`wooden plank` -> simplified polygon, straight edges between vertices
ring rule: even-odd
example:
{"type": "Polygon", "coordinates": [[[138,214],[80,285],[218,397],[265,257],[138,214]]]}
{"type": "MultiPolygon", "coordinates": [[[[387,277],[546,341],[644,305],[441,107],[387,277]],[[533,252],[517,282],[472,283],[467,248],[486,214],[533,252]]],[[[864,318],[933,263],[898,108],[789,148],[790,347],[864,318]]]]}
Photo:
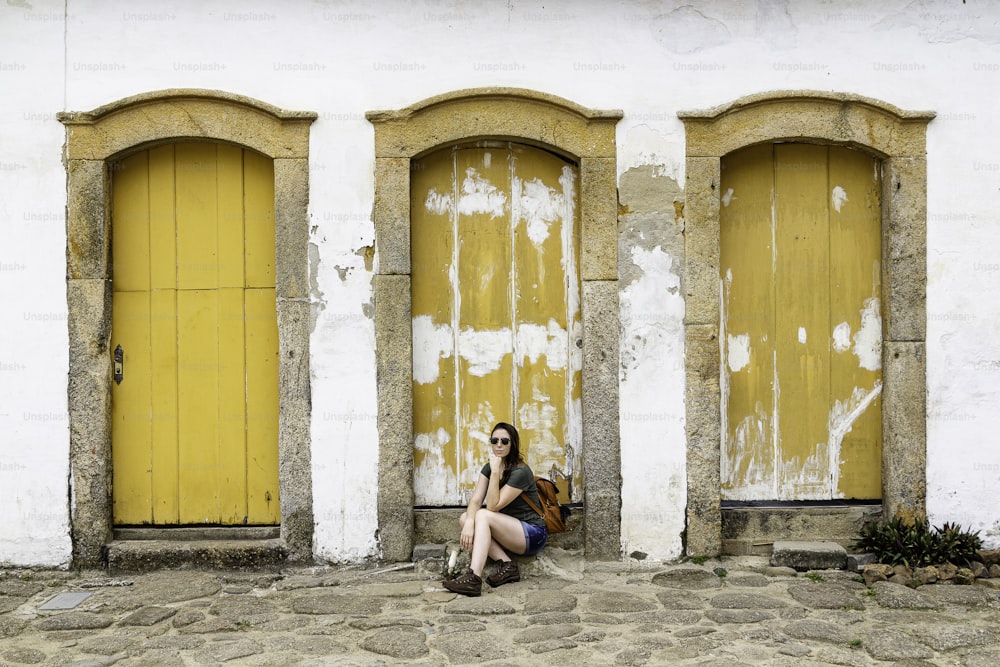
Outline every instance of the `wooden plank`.
{"type": "Polygon", "coordinates": [[[141,291],[114,292],[113,300],[111,349],[121,346],[124,352],[123,378],[120,384],[112,382],[112,422],[111,426],[113,482],[112,486],[113,520],[115,524],[145,524],[152,520],[151,497],[150,386],[151,382],[150,363],[149,293],[141,291]]]}
{"type": "Polygon", "coordinates": [[[218,190],[216,167],[216,144],[190,142],[176,144],[175,153],[176,159],[177,285],[178,289],[212,289],[218,285],[218,208],[217,204],[218,190]]]}
{"type": "Polygon", "coordinates": [[[150,188],[149,192],[150,214],[149,230],[150,264],[150,289],[175,289],[177,285],[176,265],[177,261],[176,245],[177,235],[175,215],[174,148],[173,143],[149,149],[149,172],[150,188]]]}
{"type": "Polygon", "coordinates": [[[244,289],[240,287],[224,287],[217,290],[219,316],[217,328],[218,362],[219,464],[218,480],[219,488],[218,492],[220,512],[219,522],[228,525],[244,523],[247,517],[247,393],[250,383],[246,370],[246,348],[244,320],[244,289]]]}
{"type": "MultiPolygon", "coordinates": [[[[172,289],[157,289],[149,293],[151,306],[150,321],[150,348],[152,381],[151,386],[151,414],[152,521],[157,524],[175,524],[179,522],[178,501],[178,434],[177,351],[177,310],[176,305],[177,291],[172,289]]],[[[155,245],[156,251],[172,254],[172,243],[169,251],[155,245]]]]}
{"type": "Polygon", "coordinates": [[[807,144],[777,144],[775,148],[775,203],[776,249],[775,292],[777,305],[774,336],[778,379],[778,401],[780,448],[778,487],[779,499],[828,499],[832,496],[831,483],[834,475],[828,450],[829,342],[829,210],[827,184],[827,147],[807,144]]]}
{"type": "Polygon", "coordinates": [[[246,335],[246,498],[248,523],[258,525],[280,523],[278,440],[278,417],[279,395],[278,368],[278,337],[275,288],[265,289],[249,289],[245,291],[246,335]]]}
{"type": "Polygon", "coordinates": [[[456,151],[455,170],[459,193],[456,237],[459,241],[457,271],[460,294],[457,317],[459,399],[457,431],[459,443],[457,469],[468,470],[487,459],[488,452],[487,439],[494,422],[515,420],[512,395],[513,361],[513,344],[510,273],[512,247],[510,213],[510,168],[507,154],[496,149],[469,148],[456,151]]]}
{"type": "Polygon", "coordinates": [[[571,289],[575,300],[579,304],[574,236],[576,172],[568,163],[549,153],[530,148],[511,146],[512,191],[513,259],[510,270],[513,280],[515,343],[514,397],[516,421],[521,436],[522,454],[535,472],[555,480],[565,498],[570,498],[573,471],[566,462],[570,435],[567,417],[571,415],[572,374],[580,372],[571,368],[569,334],[567,327],[571,289]]]}
{"type": "Polygon", "coordinates": [[[217,290],[180,290],[177,295],[178,321],[177,342],[178,360],[179,513],[180,523],[216,523],[220,520],[219,494],[219,395],[218,379],[219,363],[217,340],[219,312],[217,290]]]}
{"type": "Polygon", "coordinates": [[[835,493],[839,497],[861,499],[881,499],[881,369],[881,308],[877,299],[881,293],[881,181],[879,160],[858,151],[840,147],[830,147],[830,171],[827,196],[832,208],[830,213],[831,277],[831,315],[829,324],[832,340],[830,395],[830,441],[840,467],[835,493]]]}
{"type": "Polygon", "coordinates": [[[257,288],[273,288],[275,284],[275,193],[273,160],[246,148],[243,152],[244,178],[243,204],[245,223],[245,286],[257,288]]]}
{"type": "Polygon", "coordinates": [[[722,285],[722,398],[724,409],[724,435],[721,460],[722,497],[731,500],[758,500],[776,498],[776,423],[774,347],[774,220],[772,212],[774,177],[772,144],[748,148],[725,157],[722,164],[720,223],[721,227],[720,266],[722,285]]]}
{"type": "Polygon", "coordinates": [[[471,489],[477,473],[459,467],[459,441],[455,426],[457,422],[457,376],[456,372],[454,304],[458,296],[452,279],[456,253],[455,226],[457,222],[455,209],[458,193],[454,170],[454,153],[450,150],[441,150],[413,163],[411,174],[411,249],[414,376],[413,386],[414,414],[414,482],[415,502],[419,505],[462,504],[462,489],[471,489]]]}
{"type": "MultiPolygon", "coordinates": [[[[218,190],[216,202],[217,208],[216,218],[218,222],[217,234],[218,244],[218,286],[222,288],[243,287],[245,282],[244,269],[244,177],[243,149],[229,144],[217,144],[217,184],[218,190]]],[[[202,233],[209,233],[208,228],[202,233]]]]}
{"type": "Polygon", "coordinates": [[[112,222],[114,230],[112,237],[112,271],[114,291],[149,290],[150,281],[149,252],[150,248],[149,227],[150,206],[149,195],[149,155],[146,150],[117,162],[113,165],[112,196],[112,222]]]}

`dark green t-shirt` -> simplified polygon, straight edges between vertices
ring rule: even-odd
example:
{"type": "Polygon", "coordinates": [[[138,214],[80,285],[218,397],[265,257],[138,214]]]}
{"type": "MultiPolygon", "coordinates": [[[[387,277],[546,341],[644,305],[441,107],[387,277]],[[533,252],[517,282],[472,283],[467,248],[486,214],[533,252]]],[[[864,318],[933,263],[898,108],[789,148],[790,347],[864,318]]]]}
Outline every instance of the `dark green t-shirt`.
{"type": "MultiPolygon", "coordinates": [[[[505,485],[523,490],[512,502],[499,511],[503,513],[530,524],[545,527],[544,519],[524,501],[523,497],[526,493],[531,500],[541,509],[541,504],[532,470],[526,465],[522,464],[513,470],[505,485]]],[[[488,462],[481,470],[481,474],[488,478],[491,474],[491,467],[488,462]]]]}

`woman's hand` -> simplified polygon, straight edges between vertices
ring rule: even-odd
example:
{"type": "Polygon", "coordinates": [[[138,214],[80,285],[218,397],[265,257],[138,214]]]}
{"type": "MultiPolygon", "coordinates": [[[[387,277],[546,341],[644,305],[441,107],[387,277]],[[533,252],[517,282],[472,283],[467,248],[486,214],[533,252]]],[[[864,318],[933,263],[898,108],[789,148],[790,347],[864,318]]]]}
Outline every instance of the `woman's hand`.
{"type": "Polygon", "coordinates": [[[504,463],[502,457],[496,455],[492,452],[489,453],[489,462],[491,469],[491,476],[494,475],[502,476],[504,463]]]}
{"type": "Polygon", "coordinates": [[[460,546],[466,551],[471,552],[473,544],[474,530],[473,521],[466,521],[466,522],[462,529],[460,536],[460,546]]]}

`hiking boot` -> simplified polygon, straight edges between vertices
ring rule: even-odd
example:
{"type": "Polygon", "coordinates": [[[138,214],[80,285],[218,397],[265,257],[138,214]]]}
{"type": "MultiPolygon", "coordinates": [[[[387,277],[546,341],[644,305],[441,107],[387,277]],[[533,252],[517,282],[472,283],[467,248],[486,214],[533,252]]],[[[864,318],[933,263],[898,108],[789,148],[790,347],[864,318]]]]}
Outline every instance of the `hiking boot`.
{"type": "Polygon", "coordinates": [[[511,560],[502,562],[493,574],[488,576],[486,580],[491,587],[495,588],[506,583],[520,581],[520,575],[517,563],[511,560]]]}
{"type": "Polygon", "coordinates": [[[478,576],[470,569],[465,573],[453,579],[445,581],[443,585],[446,589],[459,594],[476,597],[481,595],[482,583],[482,579],[478,576]]]}

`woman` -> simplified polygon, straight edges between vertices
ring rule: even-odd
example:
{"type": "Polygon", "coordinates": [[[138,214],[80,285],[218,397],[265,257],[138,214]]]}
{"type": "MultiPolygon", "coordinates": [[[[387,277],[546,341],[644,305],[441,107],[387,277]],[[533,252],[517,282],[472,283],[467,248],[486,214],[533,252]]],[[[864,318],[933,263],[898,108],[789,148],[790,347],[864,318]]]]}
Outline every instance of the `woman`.
{"type": "Polygon", "coordinates": [[[544,519],[523,500],[525,494],[537,507],[541,507],[533,473],[521,457],[518,432],[514,426],[500,421],[491,431],[489,461],[482,469],[467,509],[459,519],[461,527],[460,543],[462,548],[471,552],[470,569],[465,573],[444,583],[445,588],[463,595],[480,596],[482,587],[482,573],[488,557],[500,562],[497,572],[485,579],[492,588],[506,583],[520,581],[519,569],[508,554],[529,555],[537,553],[548,539],[544,519]]]}

